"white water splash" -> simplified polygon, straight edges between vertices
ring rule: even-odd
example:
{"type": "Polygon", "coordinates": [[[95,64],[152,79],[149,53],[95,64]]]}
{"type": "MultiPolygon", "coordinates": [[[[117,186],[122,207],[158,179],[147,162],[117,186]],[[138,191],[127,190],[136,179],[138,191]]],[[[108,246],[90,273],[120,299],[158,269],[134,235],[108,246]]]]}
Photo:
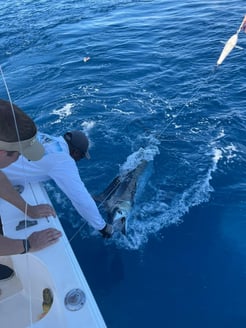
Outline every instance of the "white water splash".
{"type": "Polygon", "coordinates": [[[225,154],[227,162],[227,163],[231,162],[237,157],[237,153],[238,151],[237,147],[232,144],[231,144],[227,146],[222,149],[224,154],[225,154]]]}
{"type": "Polygon", "coordinates": [[[222,158],[222,151],[220,149],[216,149],[216,147],[213,152],[214,154],[213,159],[214,165],[217,165],[218,161],[222,158]]]}
{"type": "Polygon", "coordinates": [[[127,112],[120,109],[114,108],[113,107],[112,112],[116,112],[124,115],[132,115],[135,113],[133,111],[127,112]]]}
{"type": "MultiPolygon", "coordinates": [[[[154,234],[158,234],[164,228],[172,224],[178,224],[182,222],[182,217],[193,207],[205,202],[209,201],[210,193],[213,192],[213,188],[210,183],[212,179],[212,174],[216,171],[218,163],[222,158],[222,151],[217,148],[213,148],[211,156],[211,165],[206,174],[193,183],[190,187],[185,190],[180,194],[175,194],[172,201],[169,205],[165,203],[165,191],[155,188],[154,196],[141,204],[139,202],[135,207],[129,219],[128,230],[128,234],[126,237],[117,235],[114,239],[116,241],[117,245],[123,248],[134,250],[138,249],[148,242],[149,237],[154,234]]],[[[126,164],[137,155],[134,153],[135,156],[130,156],[125,164],[126,164]]]]}
{"type": "Polygon", "coordinates": [[[87,134],[94,128],[96,123],[94,122],[96,121],[92,121],[93,120],[89,121],[83,121],[83,123],[81,125],[83,129],[83,131],[87,134]]]}
{"type": "Polygon", "coordinates": [[[151,145],[145,148],[141,148],[137,151],[128,156],[126,161],[120,168],[120,174],[124,174],[136,168],[142,161],[148,161],[146,162],[153,161],[153,160],[156,155],[159,154],[159,150],[157,146],[153,145],[151,145]]]}
{"type": "Polygon", "coordinates": [[[74,106],[74,104],[70,103],[67,104],[63,107],[60,109],[54,110],[53,109],[52,114],[58,115],[60,117],[57,120],[52,123],[52,124],[59,123],[65,118],[71,115],[72,111],[72,109],[74,106]]]}

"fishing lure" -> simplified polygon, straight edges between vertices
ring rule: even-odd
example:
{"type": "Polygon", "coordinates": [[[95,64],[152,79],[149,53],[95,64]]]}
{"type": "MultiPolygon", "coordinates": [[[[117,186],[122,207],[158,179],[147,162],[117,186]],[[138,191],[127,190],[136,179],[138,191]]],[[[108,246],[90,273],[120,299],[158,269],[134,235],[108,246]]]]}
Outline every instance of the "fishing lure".
{"type": "Polygon", "coordinates": [[[244,31],[246,34],[246,14],[243,19],[239,28],[235,34],[231,36],[225,44],[224,48],[223,49],[217,62],[217,66],[221,65],[225,59],[233,49],[236,45],[238,40],[238,36],[240,32],[240,31],[244,31]]]}

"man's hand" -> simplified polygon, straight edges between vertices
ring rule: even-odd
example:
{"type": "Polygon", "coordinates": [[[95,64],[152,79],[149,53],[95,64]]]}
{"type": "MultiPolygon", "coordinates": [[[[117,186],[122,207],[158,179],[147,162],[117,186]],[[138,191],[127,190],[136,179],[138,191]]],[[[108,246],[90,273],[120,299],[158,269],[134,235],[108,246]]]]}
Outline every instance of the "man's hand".
{"type": "Polygon", "coordinates": [[[49,246],[57,242],[61,236],[62,235],[61,232],[56,229],[52,228],[49,228],[44,230],[35,232],[31,234],[28,238],[29,244],[30,242],[30,247],[29,251],[32,252],[37,251],[44,248],[49,246]]]}
{"type": "Polygon", "coordinates": [[[56,215],[56,213],[52,206],[48,204],[41,204],[33,206],[28,204],[27,207],[27,215],[32,218],[42,218],[51,216],[55,217],[56,215]]]}
{"type": "Polygon", "coordinates": [[[114,231],[113,226],[110,224],[106,223],[105,227],[102,229],[98,231],[102,234],[103,238],[109,238],[113,235],[114,231]]]}
{"type": "Polygon", "coordinates": [[[32,218],[39,218],[51,216],[55,217],[57,215],[56,214],[53,208],[48,204],[44,204],[33,206],[28,204],[27,205],[25,200],[23,199],[19,193],[13,186],[3,172],[0,171],[0,198],[2,198],[6,201],[11,203],[11,204],[19,209],[23,212],[25,213],[27,206],[27,215],[32,218]]]}

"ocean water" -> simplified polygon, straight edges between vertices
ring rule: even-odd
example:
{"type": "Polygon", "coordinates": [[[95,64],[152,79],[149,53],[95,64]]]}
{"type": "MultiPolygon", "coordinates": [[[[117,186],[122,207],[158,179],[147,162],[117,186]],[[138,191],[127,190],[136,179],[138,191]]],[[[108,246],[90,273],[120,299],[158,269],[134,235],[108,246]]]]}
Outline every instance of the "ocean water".
{"type": "MultiPolygon", "coordinates": [[[[171,0],[136,1],[122,0],[48,0],[7,0],[1,3],[0,62],[13,101],[33,117],[40,130],[50,134],[60,135],[71,129],[84,129],[91,141],[91,160],[78,163],[81,176],[91,194],[100,193],[118,173],[134,166],[142,158],[147,158],[149,163],[136,196],[135,206],[129,219],[127,237],[116,235],[110,240],[105,241],[81,220],[64,195],[51,183],[47,184],[55,207],[107,324],[108,328],[138,327],[193,328],[246,327],[246,246],[245,185],[246,171],[245,94],[246,34],[240,32],[238,42],[239,48],[235,48],[220,67],[216,68],[216,63],[224,44],[238,29],[245,13],[245,2],[241,0],[171,0]]],[[[6,92],[2,83],[1,97],[6,98],[6,92]]]]}

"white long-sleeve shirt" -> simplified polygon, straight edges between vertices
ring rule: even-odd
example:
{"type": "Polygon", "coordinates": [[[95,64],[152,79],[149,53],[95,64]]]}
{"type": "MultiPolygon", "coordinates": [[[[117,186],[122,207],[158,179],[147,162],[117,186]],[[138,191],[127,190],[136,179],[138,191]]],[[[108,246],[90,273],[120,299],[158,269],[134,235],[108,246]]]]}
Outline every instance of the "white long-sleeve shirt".
{"type": "Polygon", "coordinates": [[[6,168],[2,170],[13,184],[23,184],[26,182],[39,182],[46,181],[51,179],[55,181],[57,185],[67,196],[71,201],[73,205],[81,216],[96,230],[100,230],[104,228],[106,223],[102,217],[93,199],[86,188],[80,177],[78,169],[74,160],[70,155],[68,146],[63,137],[56,137],[41,133],[38,133],[38,139],[44,145],[45,153],[42,159],[38,161],[29,161],[21,155],[18,160],[6,168]]]}

